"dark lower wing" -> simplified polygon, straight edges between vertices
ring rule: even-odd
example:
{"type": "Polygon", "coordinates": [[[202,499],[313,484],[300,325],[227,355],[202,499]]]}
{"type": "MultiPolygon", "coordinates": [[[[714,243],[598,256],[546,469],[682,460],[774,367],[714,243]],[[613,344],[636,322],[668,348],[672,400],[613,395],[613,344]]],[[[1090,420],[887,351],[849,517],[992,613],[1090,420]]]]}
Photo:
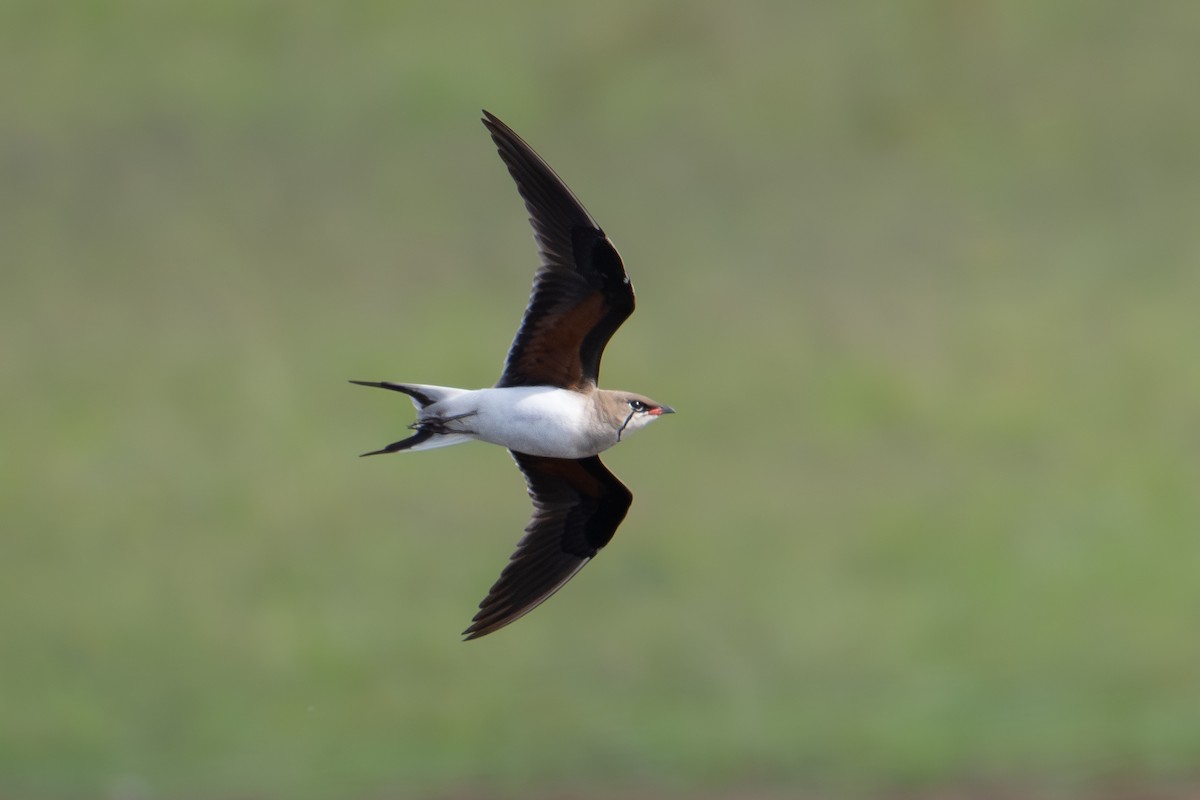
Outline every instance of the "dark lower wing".
{"type": "Polygon", "coordinates": [[[465,632],[466,639],[474,639],[492,632],[516,620],[547,599],[573,576],[610,541],[632,502],[632,494],[602,463],[597,456],[577,460],[540,457],[512,452],[512,456],[525,477],[534,507],[534,513],[516,550],[465,632]]]}

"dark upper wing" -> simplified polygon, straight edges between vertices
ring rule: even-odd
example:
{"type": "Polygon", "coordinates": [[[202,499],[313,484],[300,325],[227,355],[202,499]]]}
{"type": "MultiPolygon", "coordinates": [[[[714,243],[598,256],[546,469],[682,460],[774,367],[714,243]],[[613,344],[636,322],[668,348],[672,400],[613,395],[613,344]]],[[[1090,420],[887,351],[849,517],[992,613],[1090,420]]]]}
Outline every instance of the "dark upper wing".
{"type": "Polygon", "coordinates": [[[609,339],[634,308],[634,294],[616,249],[570,190],[528,144],[497,118],[485,111],[483,120],[514,180],[529,213],[541,259],[527,310],[507,357],[504,371],[496,386],[549,385],[577,389],[597,381],[602,352],[609,339]]]}
{"type": "Polygon", "coordinates": [[[571,578],[609,541],[624,518],[632,500],[632,493],[594,456],[578,460],[532,456],[512,451],[512,455],[525,477],[534,507],[534,513],[516,550],[464,633],[467,639],[474,639],[492,632],[523,616],[548,598],[571,578]]]}

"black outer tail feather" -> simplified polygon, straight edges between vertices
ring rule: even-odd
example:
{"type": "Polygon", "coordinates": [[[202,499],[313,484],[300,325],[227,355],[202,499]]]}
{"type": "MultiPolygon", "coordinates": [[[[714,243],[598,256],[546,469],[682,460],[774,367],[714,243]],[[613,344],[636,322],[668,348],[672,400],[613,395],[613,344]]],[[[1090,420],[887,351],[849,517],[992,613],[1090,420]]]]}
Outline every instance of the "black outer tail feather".
{"type": "MultiPolygon", "coordinates": [[[[436,434],[433,430],[417,429],[416,433],[405,439],[390,444],[381,449],[361,454],[360,457],[399,452],[409,449],[429,439],[436,434]]],[[[406,386],[384,381],[377,382],[350,380],[352,384],[395,391],[410,396],[418,402],[422,409],[433,403],[434,399],[423,393],[406,386]]]]}
{"type": "Polygon", "coordinates": [[[390,444],[381,449],[361,454],[360,457],[399,452],[409,449],[429,439],[435,435],[434,431],[422,429],[418,429],[416,433],[405,439],[390,444]]]}
{"type": "Polygon", "coordinates": [[[349,382],[353,384],[375,388],[379,388],[399,392],[411,397],[418,402],[422,409],[436,402],[435,399],[424,393],[410,387],[385,381],[374,382],[368,381],[350,380],[349,382]]]}

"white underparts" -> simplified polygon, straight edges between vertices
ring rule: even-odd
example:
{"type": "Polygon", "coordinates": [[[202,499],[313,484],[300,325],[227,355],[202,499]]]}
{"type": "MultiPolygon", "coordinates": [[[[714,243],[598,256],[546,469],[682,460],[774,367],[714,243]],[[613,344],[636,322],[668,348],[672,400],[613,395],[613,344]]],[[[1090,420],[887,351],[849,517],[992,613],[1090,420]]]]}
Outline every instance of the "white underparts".
{"type": "Polygon", "coordinates": [[[532,455],[577,459],[597,454],[619,441],[619,432],[596,411],[590,394],[553,387],[514,387],[465,390],[444,387],[420,386],[422,393],[437,401],[421,409],[414,428],[434,432],[433,437],[411,449],[418,450],[447,446],[474,439],[480,440],[532,455]]]}

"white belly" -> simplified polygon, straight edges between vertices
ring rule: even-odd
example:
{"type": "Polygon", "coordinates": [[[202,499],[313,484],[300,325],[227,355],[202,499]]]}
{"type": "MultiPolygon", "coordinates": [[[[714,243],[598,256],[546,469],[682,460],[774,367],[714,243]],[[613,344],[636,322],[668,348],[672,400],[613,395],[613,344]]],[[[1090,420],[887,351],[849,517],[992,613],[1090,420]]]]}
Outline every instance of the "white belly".
{"type": "Polygon", "coordinates": [[[431,406],[427,411],[444,419],[462,416],[450,426],[487,442],[532,455],[574,459],[595,455],[616,443],[616,434],[592,423],[593,408],[590,395],[552,387],[508,387],[470,391],[431,406]]]}

